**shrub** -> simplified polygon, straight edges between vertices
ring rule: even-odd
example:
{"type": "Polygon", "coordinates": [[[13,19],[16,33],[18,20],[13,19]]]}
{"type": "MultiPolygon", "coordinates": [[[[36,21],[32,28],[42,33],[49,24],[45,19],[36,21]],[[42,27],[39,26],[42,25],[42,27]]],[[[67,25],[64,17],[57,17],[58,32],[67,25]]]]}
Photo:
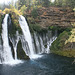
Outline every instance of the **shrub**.
{"type": "Polygon", "coordinates": [[[19,20],[19,15],[21,14],[17,9],[13,8],[10,9],[6,8],[5,9],[3,12],[6,14],[9,14],[11,18],[12,26],[12,28],[11,33],[9,30],[9,34],[14,35],[15,34],[17,30],[21,33],[21,29],[19,25],[18,18],[19,20]]]}
{"type": "Polygon", "coordinates": [[[5,8],[3,12],[6,14],[11,14],[18,15],[18,17],[21,13],[16,9],[15,8],[11,9],[5,8]]]}
{"type": "Polygon", "coordinates": [[[33,32],[35,31],[40,32],[41,31],[41,27],[37,24],[29,24],[30,31],[33,32]]]}
{"type": "Polygon", "coordinates": [[[36,7],[35,9],[34,7],[31,13],[31,15],[34,17],[32,18],[37,18],[38,14],[36,7]]]}
{"type": "Polygon", "coordinates": [[[21,13],[22,11],[22,14],[25,14],[25,12],[27,9],[28,8],[24,5],[23,5],[20,10],[21,13]]]}

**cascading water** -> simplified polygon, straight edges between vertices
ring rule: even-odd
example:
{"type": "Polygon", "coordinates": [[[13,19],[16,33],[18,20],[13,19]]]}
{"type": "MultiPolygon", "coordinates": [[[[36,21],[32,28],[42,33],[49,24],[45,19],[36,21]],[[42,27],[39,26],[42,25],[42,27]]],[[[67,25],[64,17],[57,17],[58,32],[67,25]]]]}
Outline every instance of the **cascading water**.
{"type": "Polygon", "coordinates": [[[43,42],[42,38],[43,37],[39,36],[40,40],[41,49],[41,53],[44,53],[45,48],[43,42]]]}
{"type": "Polygon", "coordinates": [[[18,61],[17,57],[17,45],[19,41],[19,37],[20,39],[18,31],[16,31],[16,35],[14,37],[10,37],[10,40],[13,45],[14,51],[14,53],[15,57],[14,55],[16,61],[17,59],[18,61]]]}
{"type": "Polygon", "coordinates": [[[23,35],[21,35],[20,38],[22,45],[22,47],[25,52],[27,56],[29,56],[29,52],[30,53],[28,45],[23,35]]]}
{"type": "Polygon", "coordinates": [[[34,33],[35,43],[37,51],[36,53],[40,53],[40,45],[38,37],[36,34],[37,33],[34,33]]]}
{"type": "MultiPolygon", "coordinates": [[[[50,49],[49,49],[52,43],[52,42],[56,39],[52,37],[51,39],[51,36],[49,36],[51,32],[48,32],[48,34],[45,34],[44,37],[40,37],[42,36],[38,35],[35,33],[34,34],[33,36],[34,36],[33,40],[36,42],[32,43],[32,39],[29,29],[28,25],[24,17],[22,16],[20,16],[19,21],[20,26],[22,30],[24,37],[25,38],[21,37],[22,47],[24,50],[26,54],[27,55],[31,58],[36,58],[41,57],[37,54],[46,53],[50,53],[50,49]],[[45,44],[47,47],[48,48],[45,48],[45,44]],[[33,50],[34,49],[36,50],[33,50]]],[[[55,34],[54,36],[56,37],[55,34]]]]}
{"type": "Polygon", "coordinates": [[[46,33],[41,34],[34,32],[33,38],[32,36],[31,36],[28,25],[24,17],[22,16],[20,16],[19,21],[21,29],[22,29],[23,35],[21,35],[17,32],[19,31],[16,31],[16,35],[12,37],[9,37],[9,39],[8,38],[8,30],[9,28],[10,30],[10,26],[8,29],[8,25],[7,23],[9,15],[7,14],[6,13],[4,20],[3,19],[2,29],[2,33],[3,47],[1,43],[1,37],[0,40],[0,65],[2,63],[13,64],[17,64],[22,62],[18,60],[17,57],[17,45],[20,40],[21,40],[23,50],[25,51],[26,55],[30,57],[32,59],[33,58],[37,58],[42,56],[38,54],[46,53],[50,53],[50,49],[49,49],[54,40],[57,38],[56,33],[57,35],[57,31],[52,37],[52,32],[50,31],[46,33]],[[13,57],[11,49],[9,45],[9,40],[10,39],[11,42],[13,46],[14,50],[14,55],[15,59],[13,59],[13,57]]]}
{"type": "Polygon", "coordinates": [[[5,62],[9,62],[13,60],[14,60],[12,56],[11,49],[9,45],[8,35],[8,31],[7,28],[8,30],[7,26],[8,28],[7,24],[8,16],[10,15],[6,14],[4,20],[3,19],[2,29],[2,33],[3,45],[3,49],[2,54],[3,52],[2,57],[3,64],[5,62]]]}
{"type": "Polygon", "coordinates": [[[31,57],[33,57],[34,53],[35,55],[33,48],[31,35],[29,29],[28,25],[24,17],[22,16],[20,16],[19,21],[23,34],[26,41],[29,47],[29,52],[28,50],[29,53],[27,54],[31,57]]]}
{"type": "Polygon", "coordinates": [[[50,47],[54,40],[56,40],[57,36],[56,35],[56,30],[55,33],[52,37],[51,33],[53,32],[49,31],[45,34],[44,33],[42,37],[39,33],[38,36],[36,36],[37,34],[38,33],[34,33],[34,36],[35,44],[34,44],[36,48],[36,52],[37,54],[46,53],[50,53],[50,47]]]}
{"type": "Polygon", "coordinates": [[[13,58],[12,51],[11,52],[11,47],[9,45],[8,32],[8,23],[7,25],[9,15],[7,14],[6,13],[4,20],[3,19],[2,30],[2,40],[0,37],[0,64],[6,64],[13,65],[18,64],[23,62],[20,60],[16,60],[16,62],[13,58]],[[1,41],[1,39],[3,42],[3,47],[1,41]]]}

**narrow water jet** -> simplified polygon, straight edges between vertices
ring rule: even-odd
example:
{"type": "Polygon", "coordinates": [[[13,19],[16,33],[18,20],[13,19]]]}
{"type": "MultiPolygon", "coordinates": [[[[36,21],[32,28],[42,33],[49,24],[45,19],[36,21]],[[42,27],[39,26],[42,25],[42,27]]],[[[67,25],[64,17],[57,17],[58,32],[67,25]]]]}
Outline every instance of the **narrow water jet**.
{"type": "Polygon", "coordinates": [[[13,46],[14,50],[14,56],[15,60],[18,60],[17,55],[17,45],[19,41],[20,36],[19,35],[18,31],[16,31],[16,33],[14,37],[10,37],[10,40],[13,46]]]}

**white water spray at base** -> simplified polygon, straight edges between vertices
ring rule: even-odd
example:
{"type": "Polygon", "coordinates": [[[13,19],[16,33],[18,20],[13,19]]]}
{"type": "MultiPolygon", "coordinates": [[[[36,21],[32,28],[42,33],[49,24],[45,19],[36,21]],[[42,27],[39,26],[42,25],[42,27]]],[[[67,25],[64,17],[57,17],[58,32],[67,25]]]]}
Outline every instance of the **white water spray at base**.
{"type": "Polygon", "coordinates": [[[14,60],[13,58],[11,49],[9,45],[8,34],[8,24],[7,23],[9,15],[7,14],[6,13],[4,20],[3,19],[2,30],[2,35],[3,45],[3,49],[1,53],[1,57],[2,61],[0,61],[0,64],[5,64],[12,65],[12,66],[16,64],[22,63],[22,61],[20,60],[14,60]]]}

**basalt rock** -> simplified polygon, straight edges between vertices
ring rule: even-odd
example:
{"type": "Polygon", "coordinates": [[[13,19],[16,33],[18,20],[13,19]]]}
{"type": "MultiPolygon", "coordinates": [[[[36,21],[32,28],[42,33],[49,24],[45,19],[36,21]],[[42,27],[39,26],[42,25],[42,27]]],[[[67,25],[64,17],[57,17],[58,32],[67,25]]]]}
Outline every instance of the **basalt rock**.
{"type": "Polygon", "coordinates": [[[17,47],[17,55],[18,59],[29,59],[29,57],[27,56],[22,48],[21,40],[20,42],[19,40],[17,47]]]}

